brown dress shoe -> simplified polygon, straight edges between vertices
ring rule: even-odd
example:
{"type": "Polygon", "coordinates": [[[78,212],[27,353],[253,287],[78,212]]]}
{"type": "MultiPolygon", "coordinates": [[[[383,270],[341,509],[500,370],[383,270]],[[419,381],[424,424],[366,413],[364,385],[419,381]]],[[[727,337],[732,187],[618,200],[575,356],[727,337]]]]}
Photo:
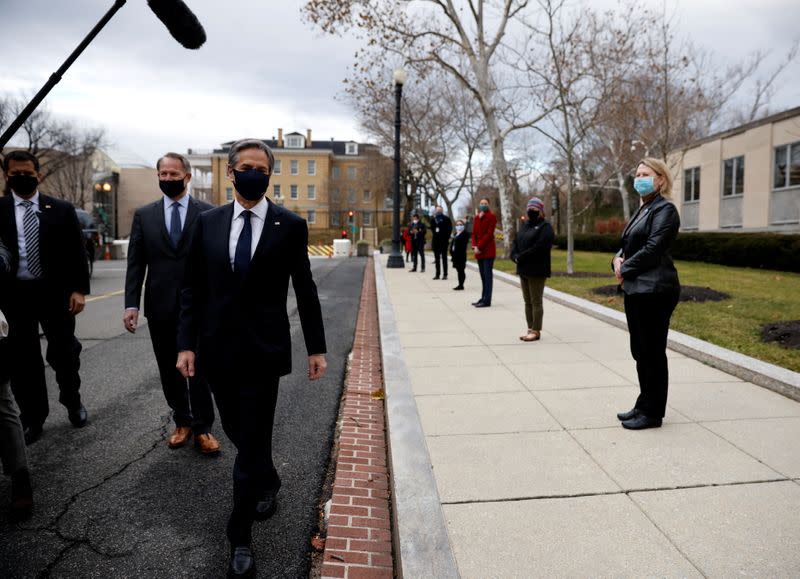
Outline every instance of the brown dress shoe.
{"type": "Polygon", "coordinates": [[[211,433],[207,433],[205,434],[199,434],[195,435],[195,444],[202,454],[217,454],[220,450],[220,443],[211,433]]]}
{"type": "Polygon", "coordinates": [[[171,448],[178,448],[184,446],[188,441],[191,436],[192,432],[190,427],[177,427],[174,431],[170,436],[168,440],[168,446],[171,448]]]}

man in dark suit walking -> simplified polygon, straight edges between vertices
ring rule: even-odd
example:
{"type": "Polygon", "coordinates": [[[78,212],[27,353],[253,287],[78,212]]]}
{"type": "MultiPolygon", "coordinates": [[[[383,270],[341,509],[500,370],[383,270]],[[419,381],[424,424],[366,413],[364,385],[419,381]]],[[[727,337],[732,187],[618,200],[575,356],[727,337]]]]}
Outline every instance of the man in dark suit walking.
{"type": "Polygon", "coordinates": [[[421,261],[421,272],[425,272],[425,254],[426,228],[424,224],[420,219],[418,214],[414,213],[408,229],[412,247],[412,268],[410,272],[417,272],[418,257],[421,261]]]}
{"type": "Polygon", "coordinates": [[[82,233],[74,207],[70,203],[41,194],[37,189],[42,178],[38,158],[29,152],[20,150],[8,153],[3,160],[3,169],[6,182],[7,195],[0,199],[0,236],[7,244],[14,263],[13,280],[0,288],[0,308],[6,314],[10,328],[8,342],[12,391],[20,408],[26,443],[30,444],[39,438],[49,411],[44,365],[41,354],[39,331],[40,324],[48,342],[46,357],[55,374],[60,393],[59,400],[67,409],[70,422],[77,428],[87,424],[88,414],[81,401],[79,372],[81,345],[75,336],[75,316],[85,308],[85,297],[90,291],[88,265],[82,233]]]}
{"type": "Polygon", "coordinates": [[[435,272],[434,280],[440,279],[440,273],[442,274],[441,279],[447,280],[448,267],[447,258],[448,250],[453,227],[451,219],[443,213],[443,207],[436,205],[431,227],[432,231],[432,245],[435,262],[435,272]]]}
{"type": "Polygon", "coordinates": [[[228,161],[228,178],[234,182],[235,202],[200,214],[192,243],[182,295],[177,366],[186,377],[195,375],[195,362],[208,379],[217,404],[224,431],[238,450],[234,468],[234,501],[226,532],[232,549],[228,576],[252,576],[256,569],[250,545],[252,523],[274,515],[280,480],[272,460],[272,433],[279,378],[291,372],[290,326],[286,308],[289,279],[293,284],[308,357],[308,378],[315,381],[324,375],[326,346],[321,309],[307,254],[308,230],[305,220],[268,200],[265,195],[274,164],[273,152],[259,139],[245,139],[230,146],[228,161]]]}
{"type": "Polygon", "coordinates": [[[176,428],[168,439],[169,448],[178,448],[186,445],[193,432],[196,445],[203,454],[217,454],[220,449],[219,443],[210,431],[214,421],[214,408],[208,384],[201,375],[185,379],[175,367],[178,352],[177,339],[181,284],[184,276],[186,261],[197,218],[201,212],[214,208],[209,204],[192,198],[187,190],[191,175],[191,165],[185,157],[176,153],[167,153],[157,161],[157,173],[163,198],[137,210],[134,216],[128,251],[128,264],[126,278],[124,328],[134,334],[137,328],[142,285],[145,284],[145,314],[166,400],[173,413],[176,428]]]}

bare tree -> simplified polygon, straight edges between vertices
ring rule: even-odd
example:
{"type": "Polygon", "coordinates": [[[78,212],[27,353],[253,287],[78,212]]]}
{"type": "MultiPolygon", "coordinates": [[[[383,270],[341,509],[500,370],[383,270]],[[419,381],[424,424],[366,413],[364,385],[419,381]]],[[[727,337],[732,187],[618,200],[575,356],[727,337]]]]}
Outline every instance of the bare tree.
{"type": "Polygon", "coordinates": [[[525,42],[513,31],[521,27],[523,17],[530,4],[529,0],[472,0],[458,2],[454,0],[423,0],[413,3],[388,0],[307,0],[303,11],[307,18],[326,32],[334,33],[355,29],[366,37],[369,47],[358,56],[365,67],[385,58],[387,52],[398,56],[422,73],[432,67],[453,76],[474,98],[480,109],[489,139],[493,168],[499,189],[503,231],[508,253],[513,229],[512,195],[516,188],[506,155],[505,141],[512,132],[534,126],[548,113],[535,108],[526,94],[527,87],[522,87],[514,78],[516,71],[509,63],[514,63],[525,42]]]}

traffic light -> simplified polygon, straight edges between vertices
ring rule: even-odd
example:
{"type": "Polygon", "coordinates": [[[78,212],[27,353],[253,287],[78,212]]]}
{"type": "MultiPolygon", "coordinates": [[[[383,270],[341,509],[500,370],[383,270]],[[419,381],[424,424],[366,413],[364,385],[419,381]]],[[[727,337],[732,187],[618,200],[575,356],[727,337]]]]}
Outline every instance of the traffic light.
{"type": "Polygon", "coordinates": [[[354,221],[354,211],[352,210],[351,209],[348,213],[348,220],[351,225],[354,221]]]}

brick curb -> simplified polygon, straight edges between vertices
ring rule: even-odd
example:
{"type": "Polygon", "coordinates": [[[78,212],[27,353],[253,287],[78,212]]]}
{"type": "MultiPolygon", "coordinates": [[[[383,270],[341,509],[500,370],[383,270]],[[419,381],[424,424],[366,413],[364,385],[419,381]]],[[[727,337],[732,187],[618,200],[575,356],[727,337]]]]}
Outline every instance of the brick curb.
{"type": "Polygon", "coordinates": [[[382,397],[373,398],[371,393],[383,387],[375,278],[373,260],[369,258],[365,271],[350,367],[344,386],[344,395],[341,403],[339,444],[321,573],[322,578],[369,579],[392,578],[394,574],[389,497],[389,484],[384,416],[384,402],[382,397]]]}

